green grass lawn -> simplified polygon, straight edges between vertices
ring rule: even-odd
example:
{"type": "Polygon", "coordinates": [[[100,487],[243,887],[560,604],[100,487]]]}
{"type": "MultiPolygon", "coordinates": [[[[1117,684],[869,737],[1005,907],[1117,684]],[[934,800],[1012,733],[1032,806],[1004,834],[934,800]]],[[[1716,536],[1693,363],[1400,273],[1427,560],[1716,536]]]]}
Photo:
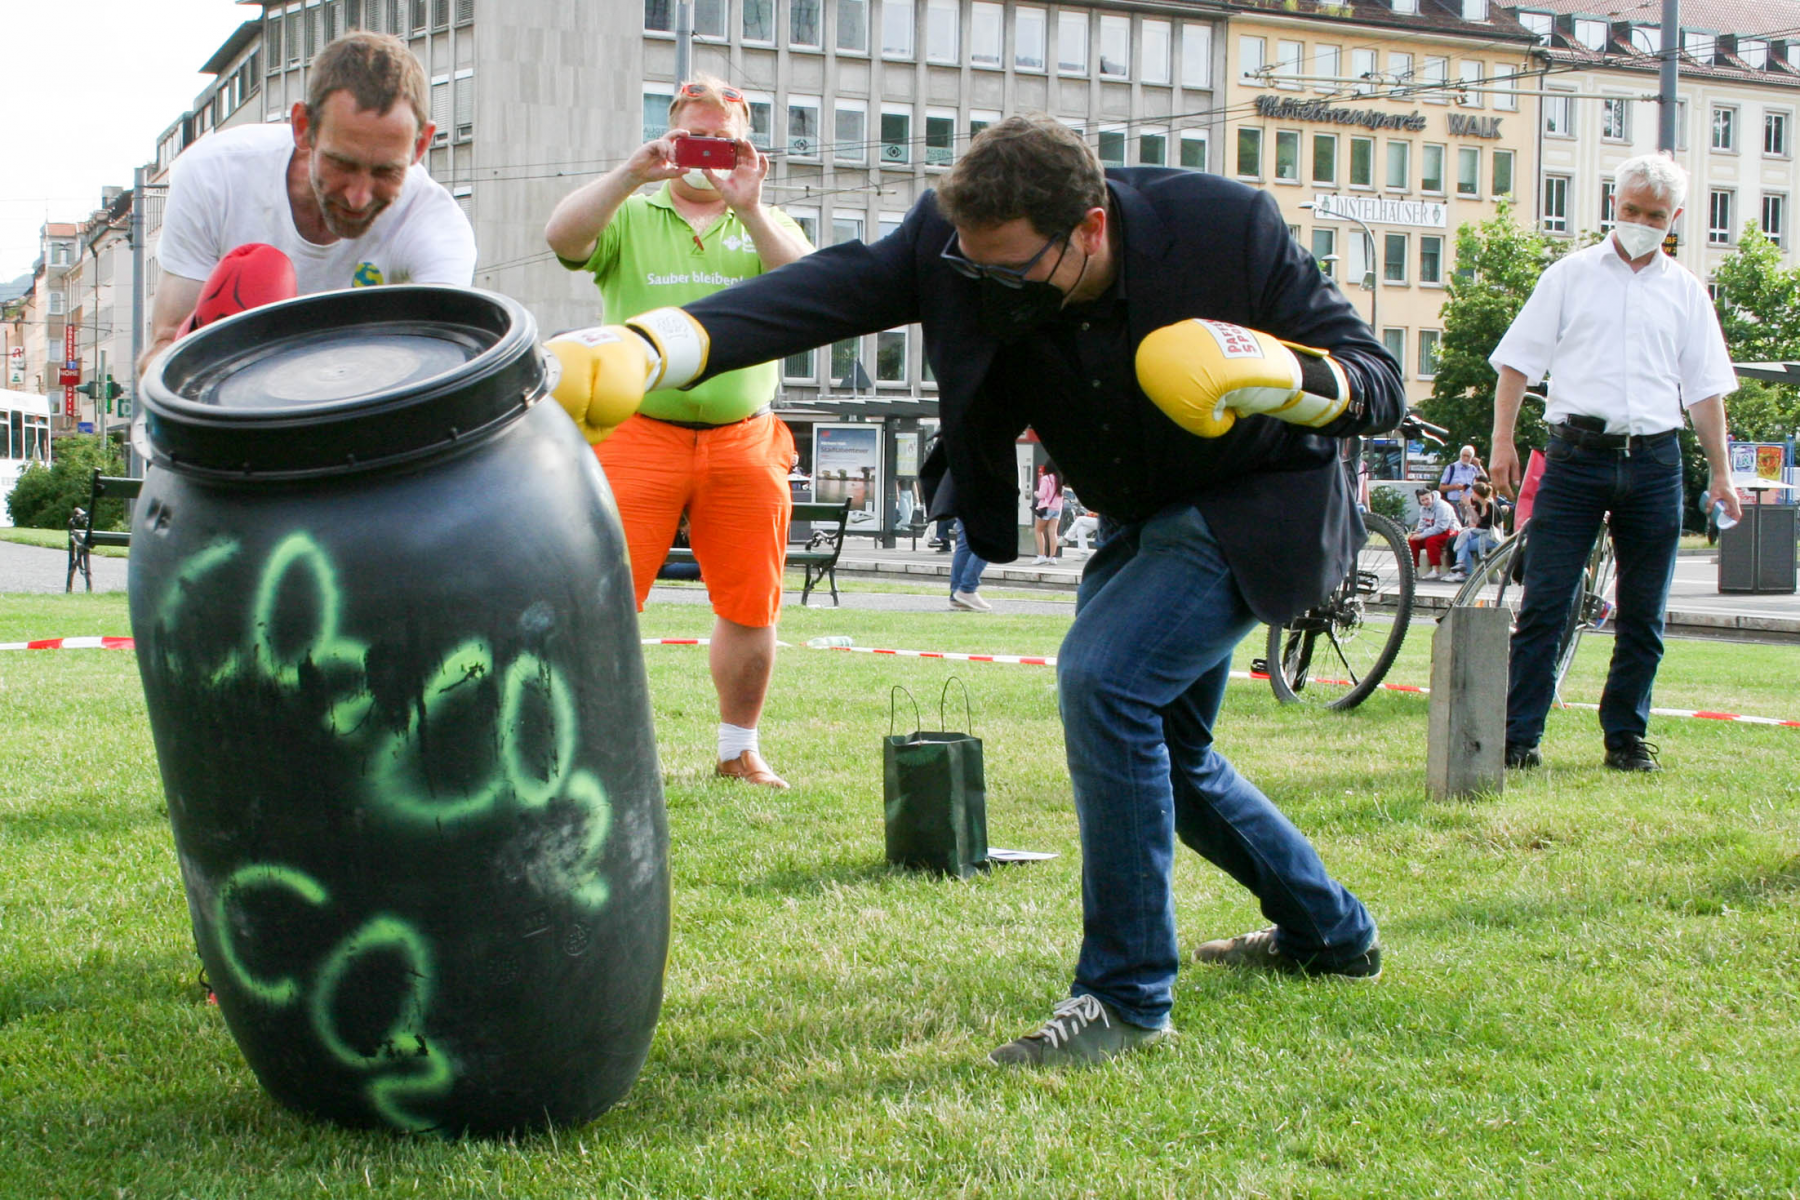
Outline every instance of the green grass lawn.
{"type": "MultiPolygon", "coordinates": [[[[1800,1187],[1800,730],[1669,719],[1652,722],[1668,771],[1647,780],[1604,772],[1592,712],[1552,713],[1542,769],[1479,801],[1435,803],[1424,795],[1426,701],[1386,692],[1347,715],[1279,707],[1263,683],[1233,684],[1219,728],[1220,746],[1316,840],[1332,870],[1372,906],[1387,944],[1386,976],[1372,987],[1188,969],[1177,986],[1173,1042],[1099,1069],[1032,1075],[985,1065],[985,1052],[1036,1024],[1066,992],[1079,939],[1079,851],[1049,669],[801,651],[784,652],[764,727],[765,752],[796,787],[781,795],[710,780],[715,713],[701,649],[646,647],[672,828],[675,923],[665,1005],[650,1059],[628,1099],[589,1126],[509,1140],[441,1140],[335,1129],[291,1115],[264,1096],[201,990],[133,656],[119,651],[12,652],[0,657],[0,1196],[28,1198],[272,1197],[1317,1196],[1794,1196],[1800,1187]],[[987,750],[991,840],[1062,856],[956,884],[889,871],[882,862],[880,750],[891,684],[905,684],[930,708],[949,675],[967,680],[987,750]]],[[[862,646],[1053,654],[1068,618],[788,608],[783,640],[848,633],[862,646]]],[[[1800,647],[1671,642],[1657,703],[1800,718],[1800,647]]],[[[123,596],[0,597],[0,640],[129,632],[123,596]]],[[[1222,874],[1183,850],[1176,881],[1184,942],[1256,928],[1255,905],[1222,874]]],[[[702,606],[656,605],[642,617],[645,636],[704,636],[712,619],[702,606]]],[[[1587,642],[1565,694],[1593,700],[1610,644],[1587,642]]],[[[1395,680],[1428,683],[1429,626],[1411,636],[1395,680]]]]}

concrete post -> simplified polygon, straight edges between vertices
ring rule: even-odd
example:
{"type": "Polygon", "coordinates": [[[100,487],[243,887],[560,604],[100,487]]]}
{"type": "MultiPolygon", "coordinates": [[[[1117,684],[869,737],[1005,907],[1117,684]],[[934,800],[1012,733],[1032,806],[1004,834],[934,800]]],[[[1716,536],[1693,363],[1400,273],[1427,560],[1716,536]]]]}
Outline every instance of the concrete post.
{"type": "Polygon", "coordinates": [[[1504,744],[1511,613],[1505,608],[1452,607],[1439,623],[1433,637],[1431,691],[1428,714],[1427,787],[1433,799],[1446,799],[1484,792],[1493,794],[1504,790],[1504,744]]]}

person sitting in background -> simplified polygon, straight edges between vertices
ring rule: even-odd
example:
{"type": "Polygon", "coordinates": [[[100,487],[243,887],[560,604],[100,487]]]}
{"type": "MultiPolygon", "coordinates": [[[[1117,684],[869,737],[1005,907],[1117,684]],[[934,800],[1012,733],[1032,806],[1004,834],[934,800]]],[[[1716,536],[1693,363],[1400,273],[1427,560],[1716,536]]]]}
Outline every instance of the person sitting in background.
{"type": "Polygon", "coordinates": [[[1429,568],[1417,577],[1422,580],[1436,579],[1442,570],[1445,547],[1459,530],[1460,525],[1454,508],[1431,488],[1425,487],[1416,491],[1420,509],[1419,523],[1408,538],[1416,571],[1419,564],[1420,549],[1425,551],[1429,568]]]}
{"type": "Polygon", "coordinates": [[[1460,450],[1458,459],[1447,465],[1440,476],[1439,489],[1442,498],[1458,510],[1460,516],[1466,523],[1469,513],[1468,501],[1470,485],[1486,474],[1478,459],[1473,445],[1464,445],[1460,450]]]}
{"type": "Polygon", "coordinates": [[[1460,582],[1466,580],[1473,568],[1473,563],[1491,551],[1499,540],[1498,520],[1500,513],[1489,481],[1477,480],[1470,487],[1469,507],[1470,511],[1469,522],[1456,536],[1454,543],[1455,570],[1443,578],[1448,582],[1460,582]]]}

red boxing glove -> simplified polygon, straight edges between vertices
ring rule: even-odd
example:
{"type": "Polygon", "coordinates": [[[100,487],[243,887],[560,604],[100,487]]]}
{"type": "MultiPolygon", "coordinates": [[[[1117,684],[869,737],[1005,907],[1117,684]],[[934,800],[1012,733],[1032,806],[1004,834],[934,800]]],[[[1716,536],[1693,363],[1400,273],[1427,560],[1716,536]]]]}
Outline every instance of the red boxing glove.
{"type": "Polygon", "coordinates": [[[250,243],[234,248],[220,260],[203,285],[199,302],[177,332],[177,339],[221,318],[274,302],[295,297],[298,293],[294,269],[290,260],[281,250],[266,244],[250,243]]]}

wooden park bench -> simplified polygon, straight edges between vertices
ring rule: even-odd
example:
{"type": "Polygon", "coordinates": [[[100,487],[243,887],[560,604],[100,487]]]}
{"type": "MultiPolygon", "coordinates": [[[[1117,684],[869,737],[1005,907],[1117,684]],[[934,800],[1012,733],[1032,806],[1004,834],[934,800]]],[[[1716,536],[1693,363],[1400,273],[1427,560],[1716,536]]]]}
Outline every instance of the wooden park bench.
{"type": "MultiPolygon", "coordinates": [[[[808,604],[811,591],[822,582],[828,583],[835,606],[840,603],[835,577],[835,570],[844,540],[844,532],[850,509],[850,500],[839,503],[794,502],[786,561],[789,566],[800,565],[804,570],[802,605],[808,604]],[[803,527],[803,522],[811,525],[810,532],[803,527]]],[[[691,547],[673,547],[657,577],[673,579],[699,579],[698,564],[691,547]]]]}
{"type": "Polygon", "coordinates": [[[89,500],[85,510],[77,507],[69,522],[68,565],[65,592],[72,592],[74,579],[78,572],[83,578],[88,592],[92,592],[90,549],[96,546],[129,546],[130,532],[95,529],[99,502],[102,498],[137,499],[143,484],[142,478],[104,476],[99,468],[95,468],[92,475],[89,500]]]}

